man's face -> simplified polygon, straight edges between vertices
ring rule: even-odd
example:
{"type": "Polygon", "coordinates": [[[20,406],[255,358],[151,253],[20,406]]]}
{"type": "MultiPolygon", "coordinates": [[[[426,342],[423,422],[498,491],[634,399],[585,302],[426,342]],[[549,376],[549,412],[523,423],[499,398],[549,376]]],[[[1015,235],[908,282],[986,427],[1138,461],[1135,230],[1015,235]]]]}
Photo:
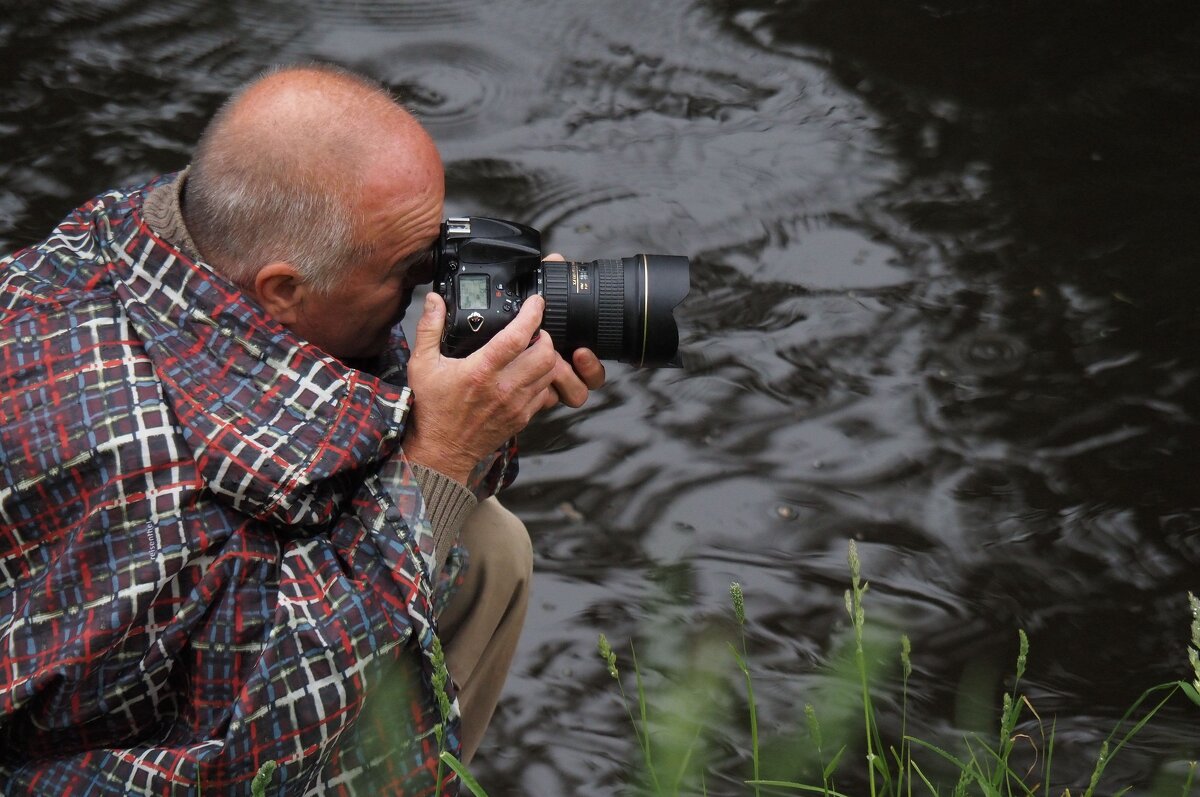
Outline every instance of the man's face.
{"type": "Polygon", "coordinates": [[[403,317],[416,286],[432,279],[431,245],[438,236],[443,215],[444,177],[439,163],[436,170],[429,169],[417,190],[413,190],[412,175],[389,175],[386,167],[370,179],[364,189],[360,209],[364,223],[358,236],[373,243],[373,254],[344,275],[329,293],[321,296],[308,294],[300,308],[298,320],[292,326],[297,333],[329,354],[343,360],[375,357],[383,351],[390,339],[390,331],[403,317]]]}

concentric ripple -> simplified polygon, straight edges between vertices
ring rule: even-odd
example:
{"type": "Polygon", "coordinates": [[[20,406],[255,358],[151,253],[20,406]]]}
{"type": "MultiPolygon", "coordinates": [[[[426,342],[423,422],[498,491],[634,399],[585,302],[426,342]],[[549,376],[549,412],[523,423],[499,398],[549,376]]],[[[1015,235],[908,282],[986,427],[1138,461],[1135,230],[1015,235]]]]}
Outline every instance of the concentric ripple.
{"type": "Polygon", "coordinates": [[[514,110],[521,108],[521,99],[514,90],[518,67],[506,58],[480,48],[464,48],[450,42],[435,42],[404,48],[403,54],[389,52],[373,59],[365,68],[393,91],[400,99],[439,139],[462,136],[471,133],[487,133],[489,127],[505,127],[514,110]],[[454,58],[446,58],[447,53],[454,53],[454,58]]]}
{"type": "Polygon", "coordinates": [[[569,220],[577,223],[568,233],[588,233],[593,228],[604,228],[605,219],[595,209],[635,196],[629,187],[590,183],[587,179],[570,175],[552,163],[542,164],[526,161],[483,158],[458,160],[447,165],[447,183],[451,193],[486,187],[487,195],[476,200],[491,212],[510,213],[510,208],[519,208],[522,221],[545,232],[569,220]],[[502,205],[490,200],[494,197],[503,198],[502,205]]]}
{"type": "Polygon", "coordinates": [[[1015,335],[997,330],[983,330],[970,333],[957,341],[948,353],[953,364],[963,372],[986,377],[1002,376],[1016,372],[1024,366],[1028,355],[1028,345],[1021,339],[1015,335]]]}
{"type": "Polygon", "coordinates": [[[479,6],[469,0],[413,0],[400,3],[374,0],[319,0],[308,5],[316,18],[341,26],[356,23],[371,27],[397,31],[443,27],[470,21],[475,17],[472,9],[479,6]]]}

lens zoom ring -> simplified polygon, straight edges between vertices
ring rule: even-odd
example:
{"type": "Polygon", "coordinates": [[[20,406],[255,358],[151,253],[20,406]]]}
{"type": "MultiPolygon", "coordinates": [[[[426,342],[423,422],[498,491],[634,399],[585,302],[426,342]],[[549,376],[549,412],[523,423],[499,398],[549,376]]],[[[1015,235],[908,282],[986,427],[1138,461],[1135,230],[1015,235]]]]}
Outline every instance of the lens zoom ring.
{"type": "Polygon", "coordinates": [[[542,327],[558,345],[566,339],[568,313],[568,289],[567,268],[565,264],[543,263],[543,294],[545,301],[545,308],[542,321],[542,327]]]}
{"type": "Polygon", "coordinates": [[[619,356],[623,349],[624,327],[624,299],[625,283],[622,263],[618,260],[597,260],[598,278],[598,309],[596,339],[598,352],[606,352],[608,357],[619,356]]]}

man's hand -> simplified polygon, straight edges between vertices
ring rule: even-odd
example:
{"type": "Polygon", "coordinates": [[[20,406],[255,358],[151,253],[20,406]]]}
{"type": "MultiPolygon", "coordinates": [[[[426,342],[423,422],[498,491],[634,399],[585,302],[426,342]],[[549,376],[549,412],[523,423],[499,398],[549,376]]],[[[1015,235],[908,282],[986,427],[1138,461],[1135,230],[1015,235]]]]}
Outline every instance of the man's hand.
{"type": "Polygon", "coordinates": [[[604,381],[604,367],[590,350],[578,350],[572,358],[578,373],[558,355],[548,334],[539,330],[545,301],[538,295],[525,300],[516,318],[482,347],[464,359],[443,357],[439,345],[446,318],[445,302],[434,292],[428,293],[408,366],[408,381],[414,395],[412,412],[404,443],[406,455],[412,461],[438,471],[464,484],[477,463],[527,426],[538,412],[556,405],[560,400],[572,407],[583,406],[590,389],[598,388],[604,381]]]}
{"type": "Polygon", "coordinates": [[[559,356],[556,376],[553,382],[557,400],[573,408],[581,407],[586,401],[590,391],[600,388],[605,383],[605,370],[603,364],[591,350],[581,348],[574,351],[572,356],[573,368],[559,356]]]}
{"type": "MultiPolygon", "coordinates": [[[[605,383],[605,370],[600,360],[590,350],[581,348],[574,351],[572,355],[573,368],[564,361],[560,355],[555,378],[553,382],[557,400],[573,408],[581,407],[586,401],[589,391],[599,389],[605,383]]],[[[564,259],[561,254],[552,253],[543,260],[562,262],[564,259]]],[[[556,401],[550,403],[546,408],[553,407],[556,401]]]]}

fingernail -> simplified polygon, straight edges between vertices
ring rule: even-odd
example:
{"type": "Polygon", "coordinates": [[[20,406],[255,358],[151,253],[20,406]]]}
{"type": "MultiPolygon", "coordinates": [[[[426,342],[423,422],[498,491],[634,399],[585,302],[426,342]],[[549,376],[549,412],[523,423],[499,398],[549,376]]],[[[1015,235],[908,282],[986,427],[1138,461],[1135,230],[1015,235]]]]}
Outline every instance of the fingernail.
{"type": "Polygon", "coordinates": [[[433,293],[431,292],[426,295],[424,303],[424,307],[426,311],[433,310],[436,304],[433,293]]]}

